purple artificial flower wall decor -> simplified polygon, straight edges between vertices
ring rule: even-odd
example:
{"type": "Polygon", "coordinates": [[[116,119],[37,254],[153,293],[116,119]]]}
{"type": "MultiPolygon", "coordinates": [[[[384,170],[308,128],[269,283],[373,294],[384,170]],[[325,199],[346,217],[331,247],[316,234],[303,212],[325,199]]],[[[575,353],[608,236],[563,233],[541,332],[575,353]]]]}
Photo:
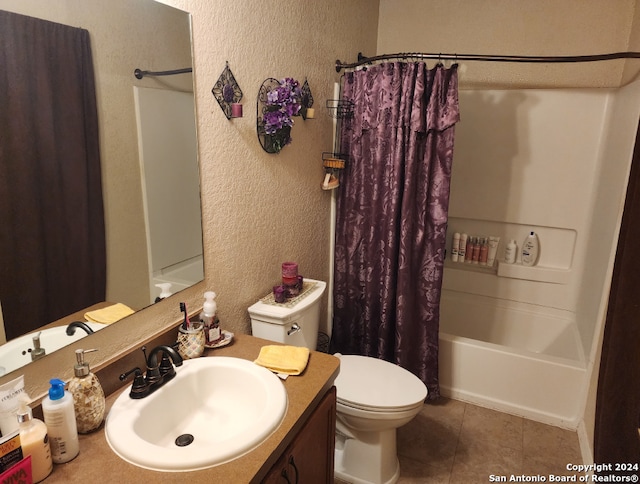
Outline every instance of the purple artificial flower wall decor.
{"type": "Polygon", "coordinates": [[[301,93],[299,82],[292,78],[283,78],[277,85],[266,91],[266,97],[264,104],[262,115],[262,128],[264,131],[264,139],[263,148],[270,153],[277,153],[285,146],[291,142],[290,131],[294,123],[292,117],[299,114],[301,107],[301,93]]]}

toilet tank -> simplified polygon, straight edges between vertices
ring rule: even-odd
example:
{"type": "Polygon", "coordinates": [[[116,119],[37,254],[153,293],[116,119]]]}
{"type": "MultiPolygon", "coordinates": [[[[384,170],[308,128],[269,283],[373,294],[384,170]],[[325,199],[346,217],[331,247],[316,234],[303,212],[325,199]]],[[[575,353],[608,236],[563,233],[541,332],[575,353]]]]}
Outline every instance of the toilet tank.
{"type": "Polygon", "coordinates": [[[312,350],[316,350],[319,326],[321,297],[325,290],[326,282],[305,278],[302,291],[300,295],[280,304],[275,302],[272,293],[266,296],[248,308],[251,320],[252,334],[257,337],[294,346],[303,346],[312,350]]]}

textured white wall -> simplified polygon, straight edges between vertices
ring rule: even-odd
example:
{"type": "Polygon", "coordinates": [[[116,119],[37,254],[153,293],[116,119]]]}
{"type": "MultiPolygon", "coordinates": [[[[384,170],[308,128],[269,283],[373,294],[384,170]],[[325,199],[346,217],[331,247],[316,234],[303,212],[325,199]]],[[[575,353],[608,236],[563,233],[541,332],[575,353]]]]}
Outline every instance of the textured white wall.
{"type": "MultiPolygon", "coordinates": [[[[506,0],[455,0],[380,0],[380,15],[377,53],[414,52],[521,55],[577,55],[627,51],[634,19],[636,0],[612,0],[604,2],[600,0],[538,0],[534,2],[506,0]]],[[[626,61],[621,61],[580,64],[510,64],[474,62],[462,62],[461,88],[566,87],[612,87],[620,84],[629,80],[639,72],[640,60],[626,61]]]]}
{"type": "Polygon", "coordinates": [[[245,0],[230,2],[203,0],[167,0],[166,3],[191,12],[193,25],[194,73],[195,78],[204,229],[205,287],[216,292],[222,326],[233,331],[250,332],[250,324],[247,308],[281,279],[281,262],[288,260],[298,261],[301,275],[326,281],[329,274],[329,215],[331,194],[320,189],[323,177],[322,152],[332,150],[332,121],[324,107],[326,100],[332,97],[334,83],[339,77],[333,66],[337,58],[352,58],[359,51],[375,50],[378,4],[368,0],[344,1],[334,0],[319,2],[272,0],[260,2],[245,0]],[[307,78],[315,101],[316,119],[305,121],[297,117],[292,132],[293,142],[276,155],[264,152],[258,142],[256,132],[256,96],[263,79],[270,78],[294,77],[302,83],[307,78]],[[243,92],[244,118],[227,121],[210,91],[227,61],[243,92]]]}

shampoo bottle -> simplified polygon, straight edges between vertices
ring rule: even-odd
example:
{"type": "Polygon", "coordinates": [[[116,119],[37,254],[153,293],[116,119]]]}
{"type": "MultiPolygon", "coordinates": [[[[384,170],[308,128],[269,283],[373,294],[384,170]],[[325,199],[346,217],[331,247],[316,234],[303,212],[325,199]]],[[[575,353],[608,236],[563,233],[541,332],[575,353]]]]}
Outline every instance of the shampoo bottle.
{"type": "Polygon", "coordinates": [[[522,249],[522,264],[526,266],[533,266],[537,264],[539,253],[539,240],[535,232],[531,231],[524,241],[522,249]]]}
{"type": "Polygon", "coordinates": [[[33,418],[31,409],[28,405],[28,398],[26,394],[22,394],[19,409],[17,415],[17,420],[19,425],[20,441],[24,458],[31,455],[32,479],[34,483],[44,480],[52,471],[53,465],[46,425],[40,419],[33,418]]]}
{"type": "Polygon", "coordinates": [[[222,338],[222,334],[219,325],[219,321],[216,316],[217,306],[215,301],[216,293],[211,291],[204,292],[205,300],[203,306],[203,310],[201,313],[200,318],[204,325],[205,339],[205,345],[212,345],[218,343],[222,338]]]}
{"type": "Polygon", "coordinates": [[[52,459],[54,463],[59,464],[68,462],[77,456],[79,452],[79,443],[74,408],[74,401],[72,395],[64,389],[64,382],[59,379],[54,379],[50,380],[51,386],[48,395],[42,402],[42,407],[45,423],[47,427],[50,440],[52,459]]]}
{"type": "Polygon", "coordinates": [[[453,234],[452,241],[452,245],[451,258],[452,262],[457,262],[459,257],[460,238],[460,234],[457,232],[453,234]]]}
{"type": "Polygon", "coordinates": [[[78,433],[88,433],[98,428],[101,424],[104,418],[105,410],[105,396],[101,385],[95,374],[90,371],[89,364],[84,361],[84,354],[88,352],[98,351],[94,349],[88,350],[78,349],[75,351],[77,363],[74,367],[74,376],[69,383],[69,391],[73,398],[76,424],[78,433]]]}

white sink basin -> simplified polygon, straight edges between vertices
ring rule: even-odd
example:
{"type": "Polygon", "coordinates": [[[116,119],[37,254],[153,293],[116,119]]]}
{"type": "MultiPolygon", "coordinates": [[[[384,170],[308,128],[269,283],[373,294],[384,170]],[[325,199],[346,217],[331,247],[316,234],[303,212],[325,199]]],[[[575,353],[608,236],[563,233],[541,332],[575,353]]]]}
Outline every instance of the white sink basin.
{"type": "Polygon", "coordinates": [[[247,360],[229,357],[205,357],[186,361],[176,369],[176,377],[147,397],[138,400],[130,399],[128,388],[117,398],[106,419],[105,432],[109,446],[123,459],[137,466],[158,471],[191,471],[215,466],[232,460],[250,451],[264,441],[281,423],[287,409],[287,395],[281,380],[270,371],[247,360]],[[189,441],[193,437],[192,443],[184,446],[177,445],[189,441]]]}
{"type": "MultiPolygon", "coordinates": [[[[67,335],[66,330],[67,326],[58,326],[39,331],[32,332],[9,341],[0,347],[0,376],[15,370],[31,362],[31,352],[33,348],[33,337],[40,332],[40,346],[49,354],[59,349],[72,343],[76,342],[88,334],[80,328],[76,328],[74,335],[67,335]]],[[[89,322],[85,323],[95,332],[107,325],[98,323],[89,322]]]]}

